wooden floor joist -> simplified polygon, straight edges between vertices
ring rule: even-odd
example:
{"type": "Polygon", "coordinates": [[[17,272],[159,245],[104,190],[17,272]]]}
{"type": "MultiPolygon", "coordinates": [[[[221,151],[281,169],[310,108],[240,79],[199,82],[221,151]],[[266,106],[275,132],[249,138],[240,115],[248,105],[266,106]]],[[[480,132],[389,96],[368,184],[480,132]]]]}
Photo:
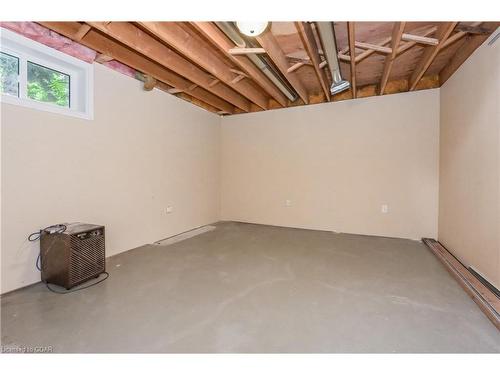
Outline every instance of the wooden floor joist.
{"type": "MultiPolygon", "coordinates": [[[[184,78],[168,70],[112,40],[94,30],[90,30],[80,42],[82,44],[97,51],[103,55],[121,62],[139,71],[149,75],[182,91],[186,91],[192,83],[184,78]]],[[[190,93],[191,96],[212,106],[230,113],[234,113],[234,106],[208,91],[198,87],[190,93]]],[[[73,39],[82,25],[77,22],[39,22],[39,23],[64,36],[73,39]]]]}
{"type": "Polygon", "coordinates": [[[226,85],[209,86],[213,79],[209,74],[164,44],[132,24],[127,22],[112,22],[106,26],[103,22],[88,22],[92,27],[143,55],[155,60],[160,65],[182,76],[217,96],[247,112],[250,111],[250,102],[243,96],[226,85]]]}
{"type": "Polygon", "coordinates": [[[389,78],[394,61],[397,55],[397,52],[405,26],[406,22],[395,22],[393,29],[391,40],[391,54],[386,57],[384,63],[384,68],[380,84],[379,95],[383,95],[385,88],[389,78]]]}
{"type": "Polygon", "coordinates": [[[287,98],[251,60],[246,55],[233,55],[228,52],[230,49],[234,48],[234,44],[213,22],[193,22],[192,25],[200,32],[228,58],[243,70],[275,100],[284,108],[287,104],[287,98]]]}
{"type": "Polygon", "coordinates": [[[433,239],[425,238],[422,240],[444,265],[448,271],[458,282],[466,292],[474,301],[495,326],[500,331],[500,299],[490,290],[483,284],[458,260],[440,243],[433,239]]]}
{"type": "Polygon", "coordinates": [[[355,43],[355,29],[354,22],[347,22],[348,30],[348,39],[350,54],[350,63],[351,89],[352,97],[354,100],[357,96],[356,75],[356,66],[355,43]]]}
{"type": "MultiPolygon", "coordinates": [[[[250,101],[256,104],[263,109],[268,109],[268,97],[259,89],[254,86],[248,81],[233,77],[232,71],[232,67],[226,63],[204,39],[192,30],[180,23],[176,22],[140,22],[141,26],[162,41],[181,53],[198,66],[200,66],[222,82],[228,85],[234,90],[250,101]]],[[[209,88],[213,86],[208,85],[209,88]]]]}
{"type": "MultiPolygon", "coordinates": [[[[318,103],[440,87],[461,65],[499,26],[500,22],[413,22],[409,23],[401,22],[337,22],[332,24],[336,32],[337,54],[341,71],[351,83],[351,89],[331,96],[329,92],[331,76],[314,22],[299,21],[293,22],[275,22],[256,38],[241,40],[235,25],[229,22],[37,22],[73,40],[65,49],[87,61],[88,57],[78,44],[89,47],[97,53],[93,61],[103,63],[113,69],[121,69],[120,63],[150,78],[144,89],[158,88],[163,84],[168,85],[166,92],[177,91],[177,96],[202,103],[212,111],[232,114],[318,103]]],[[[24,23],[2,22],[2,27],[23,32],[24,23]]]]}
{"type": "Polygon", "coordinates": [[[330,101],[331,94],[330,91],[330,84],[328,80],[327,76],[324,70],[320,68],[321,59],[318,51],[319,47],[317,44],[312,27],[311,27],[310,23],[304,22],[296,22],[295,24],[299,35],[310,60],[314,69],[319,83],[322,89],[324,94],[327,101],[330,101]]]}
{"type": "Polygon", "coordinates": [[[274,63],[297,93],[304,103],[309,104],[309,95],[305,86],[298,76],[288,73],[287,71],[289,67],[287,58],[274,35],[268,30],[255,38],[263,48],[274,63]]]}

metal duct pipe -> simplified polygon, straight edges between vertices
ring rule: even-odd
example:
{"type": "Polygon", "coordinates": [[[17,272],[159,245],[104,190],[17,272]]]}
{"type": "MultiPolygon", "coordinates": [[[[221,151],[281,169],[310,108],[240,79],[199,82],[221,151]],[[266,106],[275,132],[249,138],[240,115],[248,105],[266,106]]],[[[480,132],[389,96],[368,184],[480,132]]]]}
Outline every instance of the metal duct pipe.
{"type": "MultiPolygon", "coordinates": [[[[264,59],[264,58],[256,54],[247,54],[246,56],[265,74],[290,101],[295,101],[298,97],[296,93],[287,87],[287,85],[283,82],[279,76],[274,70],[264,59]]],[[[247,43],[243,37],[239,33],[231,22],[215,22],[216,24],[226,36],[234,42],[236,46],[242,48],[247,47],[247,43]]]]}
{"type": "Polygon", "coordinates": [[[317,28],[323,47],[324,52],[332,78],[333,83],[330,88],[331,95],[334,95],[350,88],[350,83],[342,78],[339,65],[337,48],[335,38],[333,24],[332,22],[316,22],[317,28]]]}

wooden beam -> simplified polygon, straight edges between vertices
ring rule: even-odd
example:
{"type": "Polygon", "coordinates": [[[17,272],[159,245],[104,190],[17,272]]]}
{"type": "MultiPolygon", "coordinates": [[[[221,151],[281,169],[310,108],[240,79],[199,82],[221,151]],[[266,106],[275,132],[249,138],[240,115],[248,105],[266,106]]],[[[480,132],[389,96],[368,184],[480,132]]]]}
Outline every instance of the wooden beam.
{"type": "Polygon", "coordinates": [[[262,54],[267,52],[264,48],[251,48],[243,47],[245,48],[238,47],[234,47],[227,50],[230,55],[237,55],[256,54],[262,54]]]}
{"type": "Polygon", "coordinates": [[[414,41],[421,44],[433,45],[437,45],[439,43],[438,39],[434,38],[411,34],[405,33],[404,32],[401,39],[405,41],[414,41]]]}
{"type": "MultiPolygon", "coordinates": [[[[80,43],[104,55],[121,62],[139,71],[149,75],[180,90],[187,90],[191,82],[176,74],[166,69],[135,52],[108,38],[102,34],[94,30],[90,30],[86,37],[80,43]]],[[[234,113],[234,106],[208,91],[201,88],[198,88],[189,94],[194,97],[219,109],[234,113]]],[[[42,25],[60,34],[72,39],[81,26],[79,22],[38,22],[42,25]]]]}
{"type": "Polygon", "coordinates": [[[149,75],[145,75],[144,88],[145,91],[151,91],[156,86],[157,82],[157,80],[153,77],[149,75]]]}
{"type": "Polygon", "coordinates": [[[301,67],[305,65],[307,65],[307,63],[303,61],[298,61],[300,62],[297,62],[287,69],[287,72],[290,73],[294,72],[295,71],[301,67]]]}
{"type": "Polygon", "coordinates": [[[321,60],[319,53],[319,47],[316,41],[313,30],[310,23],[304,22],[295,22],[295,26],[309,58],[316,74],[316,76],[327,101],[330,101],[331,96],[330,89],[330,85],[328,79],[324,70],[320,68],[321,60]]]}
{"type": "Polygon", "coordinates": [[[348,32],[348,40],[350,52],[350,59],[351,81],[351,86],[352,98],[355,99],[357,94],[356,81],[356,67],[355,44],[355,27],[354,22],[347,22],[348,32]]]}
{"type": "MultiPolygon", "coordinates": [[[[425,29],[419,28],[412,31],[412,34],[418,33],[418,34],[422,33],[422,36],[426,36],[432,34],[438,27],[433,26],[431,27],[426,27],[425,29]]],[[[368,49],[361,53],[356,56],[355,62],[358,63],[368,57],[376,51],[372,49],[368,49]]],[[[338,53],[339,60],[350,62],[350,56],[344,54],[350,51],[349,46],[348,45],[338,53]]],[[[398,48],[397,55],[403,52],[417,44],[417,42],[412,41],[403,44],[398,48]]],[[[392,41],[392,36],[384,39],[377,43],[372,44],[383,47],[388,44],[392,41]]]]}
{"type": "MultiPolygon", "coordinates": [[[[402,53],[416,45],[418,43],[415,41],[409,41],[411,42],[407,42],[400,45],[397,52],[398,55],[402,53]]],[[[432,27],[427,28],[420,32],[420,30],[418,35],[422,36],[426,36],[430,35],[436,31],[437,27],[436,26],[432,26],[432,27]]],[[[415,33],[418,31],[415,31],[411,33],[415,33]]]]}
{"type": "Polygon", "coordinates": [[[309,97],[306,88],[297,75],[288,73],[288,61],[286,57],[273,34],[268,29],[266,32],[256,37],[256,39],[266,52],[274,63],[297,93],[302,100],[307,104],[309,103],[309,97]]]}
{"type": "Polygon", "coordinates": [[[401,41],[402,36],[406,23],[404,22],[395,22],[393,28],[391,40],[391,54],[385,57],[384,68],[382,76],[380,83],[379,95],[383,95],[387,83],[391,72],[394,61],[397,55],[398,48],[401,41]]]}
{"type": "MultiPolygon", "coordinates": [[[[445,83],[453,74],[465,61],[481,44],[485,42],[489,35],[480,34],[476,35],[471,35],[467,36],[467,40],[463,44],[456,52],[454,56],[450,60],[446,66],[440,71],[439,76],[441,85],[445,83]]],[[[495,30],[498,23],[494,22],[486,22],[483,27],[487,28],[491,32],[495,30]]]]}
{"type": "Polygon", "coordinates": [[[409,80],[410,84],[409,91],[413,91],[418,83],[418,82],[423,76],[437,55],[439,51],[441,46],[452,32],[458,22],[445,22],[440,25],[437,30],[436,35],[439,41],[438,45],[426,47],[421,58],[414,71],[411,75],[409,80]]]}
{"type": "Polygon", "coordinates": [[[174,72],[220,97],[245,111],[250,111],[250,102],[240,94],[225,85],[208,86],[213,81],[210,75],[156,39],[132,24],[127,22],[112,22],[106,26],[103,22],[89,22],[92,26],[110,37],[115,39],[156,62],[166,68],[174,72]]]}
{"type": "Polygon", "coordinates": [[[215,79],[208,85],[211,87],[221,82],[219,81],[221,80],[216,79],[215,79]]]}
{"type": "MultiPolygon", "coordinates": [[[[377,52],[373,49],[367,49],[367,50],[361,53],[355,57],[355,63],[359,63],[363,60],[368,57],[375,52],[377,52]]],[[[391,41],[391,37],[389,37],[381,41],[382,42],[377,45],[381,46],[385,46],[385,45],[390,43],[391,41]]],[[[349,57],[349,62],[351,61],[351,57],[349,57]]]]}
{"type": "Polygon", "coordinates": [[[228,69],[233,73],[239,75],[241,75],[247,78],[248,78],[248,75],[244,72],[240,70],[232,68],[228,69]]]}
{"type": "Polygon", "coordinates": [[[94,61],[98,63],[103,63],[108,62],[113,60],[113,58],[109,56],[102,54],[97,54],[95,59],[94,61]]]}
{"type": "Polygon", "coordinates": [[[228,51],[234,47],[234,43],[228,39],[226,35],[212,22],[193,22],[192,25],[199,31],[227,57],[241,69],[256,83],[284,108],[287,104],[287,98],[265,74],[246,56],[236,55],[231,55],[228,51]]]}
{"type": "Polygon", "coordinates": [[[189,94],[186,94],[185,92],[181,92],[174,95],[177,97],[190,103],[200,107],[201,108],[216,114],[221,111],[220,110],[200,100],[193,97],[189,94]]]}
{"type": "Polygon", "coordinates": [[[234,78],[232,78],[234,79],[230,82],[234,84],[239,82],[245,78],[247,77],[244,75],[239,75],[234,78]]]}
{"type": "MultiPolygon", "coordinates": [[[[447,38],[447,39],[443,44],[441,48],[441,50],[445,49],[445,48],[459,40],[468,34],[468,32],[466,31],[459,31],[454,34],[447,38]]],[[[470,27],[477,26],[481,24],[481,22],[475,22],[477,23],[473,23],[470,27]]],[[[459,25],[454,29],[457,30],[459,25]]]]}
{"type": "Polygon", "coordinates": [[[387,54],[391,54],[392,53],[392,49],[388,47],[383,47],[385,46],[369,43],[367,43],[355,41],[355,47],[360,48],[360,49],[371,50],[387,54]]]}
{"type": "Polygon", "coordinates": [[[295,22],[296,27],[303,44],[315,71],[318,80],[327,101],[330,101],[331,96],[329,84],[328,79],[324,70],[319,67],[321,60],[319,53],[318,54],[319,47],[316,42],[316,39],[313,32],[312,28],[310,24],[306,22],[295,22]]]}
{"type": "Polygon", "coordinates": [[[487,35],[491,34],[491,30],[486,27],[480,27],[481,22],[475,22],[470,25],[458,24],[455,29],[456,31],[461,32],[472,34],[478,34],[487,35]]]}
{"type": "Polygon", "coordinates": [[[173,95],[183,92],[184,91],[179,89],[173,88],[171,89],[169,89],[168,92],[169,93],[173,95]]]}
{"type": "Polygon", "coordinates": [[[87,24],[82,24],[79,29],[75,35],[75,40],[80,42],[91,29],[91,26],[87,24]]]}
{"type": "Polygon", "coordinates": [[[248,81],[240,79],[235,80],[231,71],[231,66],[227,65],[219,56],[208,43],[197,34],[180,23],[174,22],[139,22],[142,27],[181,53],[197,65],[201,67],[245,97],[263,109],[267,109],[269,98],[248,81]]]}

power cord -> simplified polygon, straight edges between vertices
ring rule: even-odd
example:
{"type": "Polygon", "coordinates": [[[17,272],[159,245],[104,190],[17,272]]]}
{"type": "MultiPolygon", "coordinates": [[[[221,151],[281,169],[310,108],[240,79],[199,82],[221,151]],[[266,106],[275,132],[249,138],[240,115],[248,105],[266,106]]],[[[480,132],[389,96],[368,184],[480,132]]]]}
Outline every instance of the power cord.
{"type": "MultiPolygon", "coordinates": [[[[38,231],[30,234],[27,239],[31,242],[35,242],[39,240],[41,238],[42,232],[47,231],[51,231],[51,233],[64,233],[68,227],[64,224],[55,224],[57,225],[52,225],[38,231]]],[[[41,271],[40,261],[41,257],[39,252],[35,265],[37,269],[37,270],[41,271]]]]}
{"type": "Polygon", "coordinates": [[[89,285],[83,286],[79,288],[70,290],[62,291],[63,290],[60,291],[56,290],[51,287],[50,287],[49,283],[45,283],[46,286],[51,292],[59,294],[67,294],[79,291],[85,289],[89,288],[100,283],[104,281],[109,277],[109,273],[105,271],[104,272],[100,274],[104,274],[106,276],[102,279],[96,282],[89,285]]]}

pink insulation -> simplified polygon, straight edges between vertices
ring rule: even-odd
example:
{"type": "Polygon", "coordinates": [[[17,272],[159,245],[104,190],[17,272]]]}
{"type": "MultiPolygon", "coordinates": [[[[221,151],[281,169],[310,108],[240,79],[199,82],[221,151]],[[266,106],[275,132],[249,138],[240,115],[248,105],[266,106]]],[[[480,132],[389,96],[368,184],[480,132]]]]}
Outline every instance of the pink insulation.
{"type": "MultiPolygon", "coordinates": [[[[0,22],[0,27],[5,28],[50,47],[74,57],[89,63],[93,63],[98,54],[96,51],[87,47],[34,22],[0,22]]],[[[115,60],[113,60],[102,64],[125,75],[135,78],[136,74],[136,70],[115,60]]]]}
{"type": "Polygon", "coordinates": [[[109,61],[102,64],[106,66],[121,73],[129,76],[133,78],[137,77],[136,76],[136,70],[130,67],[115,60],[114,60],[109,61]]]}
{"type": "Polygon", "coordinates": [[[33,22],[0,22],[0,26],[15,32],[43,44],[89,63],[93,62],[96,56],[96,52],[93,50],[73,41],[42,26],[33,22]]]}

